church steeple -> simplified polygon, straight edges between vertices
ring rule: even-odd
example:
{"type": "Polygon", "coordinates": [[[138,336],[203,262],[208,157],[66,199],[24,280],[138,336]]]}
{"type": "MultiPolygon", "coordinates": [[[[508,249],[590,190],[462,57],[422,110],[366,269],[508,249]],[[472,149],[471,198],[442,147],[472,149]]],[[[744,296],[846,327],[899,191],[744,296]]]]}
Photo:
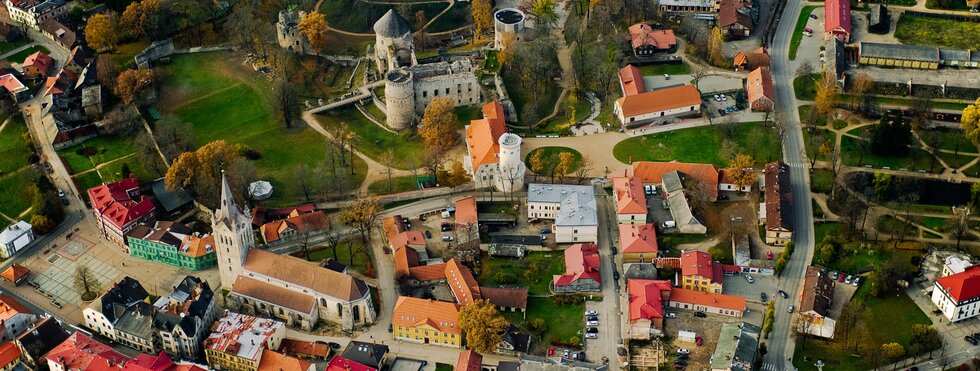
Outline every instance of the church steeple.
{"type": "Polygon", "coordinates": [[[246,261],[248,249],[254,246],[254,236],[251,221],[235,202],[232,191],[226,176],[222,170],[222,179],[220,203],[218,209],[213,212],[212,226],[215,242],[221,284],[223,289],[231,290],[246,261]]]}
{"type": "Polygon", "coordinates": [[[221,196],[219,208],[215,214],[215,219],[233,220],[241,214],[242,212],[234,201],[234,194],[232,191],[223,169],[222,171],[221,178],[222,187],[221,185],[221,196]]]}

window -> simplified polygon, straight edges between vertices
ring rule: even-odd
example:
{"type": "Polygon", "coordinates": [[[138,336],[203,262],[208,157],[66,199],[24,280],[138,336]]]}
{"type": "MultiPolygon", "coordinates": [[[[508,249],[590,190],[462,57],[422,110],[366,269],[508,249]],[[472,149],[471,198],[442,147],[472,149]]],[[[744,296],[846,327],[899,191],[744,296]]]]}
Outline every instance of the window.
{"type": "Polygon", "coordinates": [[[448,96],[449,92],[449,88],[445,88],[445,94],[447,94],[448,96]]]}
{"type": "Polygon", "coordinates": [[[427,96],[427,91],[423,91],[423,98],[426,98],[427,96]]]}

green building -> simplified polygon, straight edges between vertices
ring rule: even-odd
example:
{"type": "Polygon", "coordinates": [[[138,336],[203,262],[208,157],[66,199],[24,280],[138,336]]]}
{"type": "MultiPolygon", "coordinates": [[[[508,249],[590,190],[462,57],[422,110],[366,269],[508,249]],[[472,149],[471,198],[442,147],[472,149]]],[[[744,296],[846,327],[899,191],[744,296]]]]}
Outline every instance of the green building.
{"type": "Polygon", "coordinates": [[[207,269],[216,266],[216,255],[214,251],[214,240],[212,235],[208,234],[202,236],[192,231],[187,227],[179,223],[167,221],[159,221],[152,226],[140,225],[133,228],[127,235],[127,244],[131,255],[144,259],[193,270],[207,269]]]}

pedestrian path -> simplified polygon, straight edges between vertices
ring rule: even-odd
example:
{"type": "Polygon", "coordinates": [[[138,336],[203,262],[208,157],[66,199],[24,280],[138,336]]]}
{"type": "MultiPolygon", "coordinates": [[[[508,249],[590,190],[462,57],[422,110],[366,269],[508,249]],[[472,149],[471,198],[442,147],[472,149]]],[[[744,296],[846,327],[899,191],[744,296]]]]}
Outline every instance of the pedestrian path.
{"type": "Polygon", "coordinates": [[[35,42],[33,42],[22,46],[9,51],[3,54],[0,54],[0,59],[6,59],[11,56],[22,51],[35,46],[39,44],[35,42]]]}

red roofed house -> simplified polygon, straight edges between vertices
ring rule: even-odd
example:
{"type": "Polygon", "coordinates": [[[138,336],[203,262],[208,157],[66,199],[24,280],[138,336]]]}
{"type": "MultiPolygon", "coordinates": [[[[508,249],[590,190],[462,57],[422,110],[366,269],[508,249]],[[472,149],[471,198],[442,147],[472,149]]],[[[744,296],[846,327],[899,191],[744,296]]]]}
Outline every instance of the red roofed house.
{"type": "Polygon", "coordinates": [[[343,357],[341,356],[335,356],[331,361],[325,371],[376,371],[376,369],[343,357]]]}
{"type": "Polygon", "coordinates": [[[561,275],[555,275],[552,284],[552,291],[559,293],[598,292],[601,288],[600,259],[595,243],[583,243],[573,245],[564,251],[566,272],[561,275]]]}
{"type": "Polygon", "coordinates": [[[614,191],[617,222],[620,224],[639,224],[646,223],[647,212],[648,210],[643,185],[640,178],[636,177],[613,177],[613,191],[614,191]]]}
{"type": "Polygon", "coordinates": [[[631,64],[620,69],[619,74],[622,93],[625,96],[634,95],[646,92],[644,80],[639,68],[631,64]]]}
{"type": "Polygon", "coordinates": [[[748,74],[746,80],[746,88],[748,101],[753,111],[769,111],[773,109],[775,98],[775,94],[772,77],[768,68],[762,67],[756,69],[748,74]]]}
{"type": "Polygon", "coordinates": [[[477,225],[478,221],[477,203],[474,195],[465,197],[455,201],[455,206],[456,210],[455,217],[455,223],[457,227],[464,227],[477,225]]]}
{"type": "Polygon", "coordinates": [[[718,194],[720,177],[718,168],[713,165],[707,164],[695,164],[683,163],[675,161],[665,162],[635,161],[632,165],[632,170],[633,176],[640,178],[644,184],[652,184],[659,185],[663,183],[663,175],[673,171],[679,172],[695,179],[702,184],[706,189],[711,191],[711,201],[716,201],[718,194]]]}
{"type": "Polygon", "coordinates": [[[629,27],[629,40],[636,56],[646,56],[662,52],[671,53],[676,51],[677,43],[676,38],[672,30],[668,29],[661,29],[655,30],[649,25],[641,23],[637,23],[629,27]]]}
{"type": "Polygon", "coordinates": [[[403,247],[395,251],[396,274],[398,278],[406,277],[415,280],[417,284],[447,283],[457,303],[463,306],[473,304],[475,300],[487,300],[496,306],[502,311],[525,312],[527,303],[528,292],[526,288],[510,288],[480,287],[470,270],[457,259],[453,258],[445,263],[434,264],[419,266],[420,261],[417,253],[413,248],[403,247]]]}
{"type": "Polygon", "coordinates": [[[454,371],[481,371],[483,358],[480,354],[472,350],[466,350],[461,352],[456,365],[454,371]]]}
{"type": "Polygon", "coordinates": [[[656,237],[656,224],[648,223],[646,224],[619,224],[620,248],[624,263],[637,262],[650,262],[658,256],[658,245],[656,237]]]}
{"type": "Polygon", "coordinates": [[[129,177],[114,183],[105,184],[88,189],[87,193],[97,220],[102,236],[122,246],[127,253],[129,249],[125,247],[125,236],[132,228],[141,223],[151,223],[155,221],[154,211],[155,207],[151,199],[140,194],[139,185],[135,177],[129,177]]]}
{"type": "Polygon", "coordinates": [[[669,307],[729,316],[741,317],[745,309],[745,298],[741,296],[729,295],[692,290],[681,288],[675,288],[670,291],[669,307]]]}
{"type": "Polygon", "coordinates": [[[765,166],[765,202],[760,208],[760,222],[764,223],[766,232],[765,239],[766,243],[772,245],[784,245],[792,239],[792,227],[783,212],[791,207],[791,197],[789,179],[789,166],[781,162],[771,162],[765,166]]]}
{"type": "Polygon", "coordinates": [[[635,127],[646,124],[662,125],[674,122],[681,118],[700,116],[700,109],[702,102],[701,95],[697,88],[692,85],[679,85],[622,97],[614,103],[614,113],[624,127],[635,127]]]}
{"type": "Polygon", "coordinates": [[[295,210],[287,218],[270,222],[260,226],[260,233],[267,244],[278,241],[283,240],[283,241],[310,233],[316,233],[329,228],[329,219],[325,213],[318,211],[302,214],[295,210]]]}
{"type": "Polygon", "coordinates": [[[852,31],[852,27],[850,10],[850,2],[847,0],[825,0],[825,28],[824,39],[829,40],[834,37],[841,39],[845,43],[849,43],[852,31]]]}
{"type": "Polygon", "coordinates": [[[15,102],[19,102],[30,99],[30,91],[17,77],[12,74],[6,74],[1,76],[0,77],[0,84],[15,102]]]}
{"type": "Polygon", "coordinates": [[[23,366],[23,362],[22,351],[10,340],[0,344],[0,370],[14,370],[19,365],[23,366]]]}
{"type": "Polygon", "coordinates": [[[771,63],[771,60],[764,48],[761,47],[756,50],[751,52],[746,52],[740,51],[735,54],[733,61],[734,67],[736,67],[738,71],[753,70],[760,67],[769,67],[771,63]]]}
{"type": "Polygon", "coordinates": [[[734,40],[743,39],[749,36],[753,27],[753,22],[750,15],[751,7],[751,2],[747,3],[740,0],[722,0],[720,4],[718,19],[718,26],[724,35],[728,37],[728,40],[734,40]]]}
{"type": "Polygon", "coordinates": [[[722,264],[713,261],[711,255],[705,252],[697,251],[687,251],[682,253],[681,258],[681,265],[682,287],[686,289],[705,292],[716,293],[721,293],[723,278],[722,264]]]}
{"type": "Polygon", "coordinates": [[[53,59],[45,53],[38,51],[26,58],[22,64],[23,74],[28,78],[46,77],[47,74],[50,68],[53,64],[53,59]]]}
{"type": "Polygon", "coordinates": [[[932,301],[949,321],[956,322],[975,317],[980,313],[980,291],[980,266],[972,266],[960,273],[936,279],[932,293],[932,301]]]}
{"type": "Polygon", "coordinates": [[[653,336],[660,336],[663,332],[663,319],[665,312],[665,304],[669,299],[672,288],[670,280],[657,280],[629,279],[628,284],[630,329],[629,333],[630,339],[649,339],[653,336]]]}
{"type": "Polygon", "coordinates": [[[129,358],[119,353],[108,346],[92,339],[80,332],[75,332],[69,338],[53,349],[45,356],[49,369],[53,371],[84,370],[89,370],[98,365],[118,364],[129,360],[129,358]]]}
{"type": "Polygon", "coordinates": [[[477,188],[494,187],[494,179],[497,175],[499,160],[500,147],[498,141],[503,134],[507,133],[504,108],[499,102],[495,101],[483,106],[483,119],[473,120],[465,127],[465,137],[467,153],[464,159],[464,167],[472,177],[477,188]]]}

